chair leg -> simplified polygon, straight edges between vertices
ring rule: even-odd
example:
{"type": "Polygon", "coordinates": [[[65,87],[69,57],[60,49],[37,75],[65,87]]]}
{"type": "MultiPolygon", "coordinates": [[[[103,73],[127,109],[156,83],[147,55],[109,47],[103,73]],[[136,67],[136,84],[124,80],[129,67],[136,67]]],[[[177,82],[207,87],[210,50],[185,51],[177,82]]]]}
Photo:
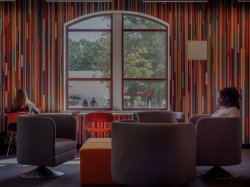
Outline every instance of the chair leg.
{"type": "Polygon", "coordinates": [[[198,174],[198,177],[205,179],[232,179],[237,178],[240,176],[236,174],[232,174],[222,168],[218,166],[215,166],[210,169],[210,170],[202,172],[198,174]]]}
{"type": "Polygon", "coordinates": [[[13,137],[12,133],[11,136],[10,135],[8,146],[7,155],[8,157],[9,153],[11,142],[13,137]]]}
{"type": "Polygon", "coordinates": [[[19,176],[25,178],[53,178],[62,176],[64,173],[62,172],[53,170],[48,168],[44,166],[40,166],[30,171],[20,174],[19,176]]]}

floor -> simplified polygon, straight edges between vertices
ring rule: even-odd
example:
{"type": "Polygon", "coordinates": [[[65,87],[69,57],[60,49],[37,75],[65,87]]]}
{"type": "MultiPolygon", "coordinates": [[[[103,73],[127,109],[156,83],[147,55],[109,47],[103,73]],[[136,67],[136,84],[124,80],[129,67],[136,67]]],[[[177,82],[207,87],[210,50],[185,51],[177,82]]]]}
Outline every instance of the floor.
{"type": "MultiPolygon", "coordinates": [[[[80,168],[79,163],[79,157],[71,161],[56,167],[54,169],[64,172],[64,176],[54,179],[25,179],[18,176],[21,173],[29,170],[35,168],[32,166],[27,166],[18,164],[14,152],[8,157],[1,155],[0,158],[0,187],[18,186],[23,187],[31,186],[52,187],[67,187],[80,186],[79,173],[80,168]]],[[[250,149],[242,149],[242,163],[238,165],[232,166],[222,167],[232,173],[236,173],[240,175],[240,177],[236,179],[228,180],[208,180],[200,179],[198,176],[195,181],[191,183],[181,186],[196,187],[250,187],[250,149]]],[[[210,168],[206,167],[197,167],[197,173],[199,173],[210,168]]]]}

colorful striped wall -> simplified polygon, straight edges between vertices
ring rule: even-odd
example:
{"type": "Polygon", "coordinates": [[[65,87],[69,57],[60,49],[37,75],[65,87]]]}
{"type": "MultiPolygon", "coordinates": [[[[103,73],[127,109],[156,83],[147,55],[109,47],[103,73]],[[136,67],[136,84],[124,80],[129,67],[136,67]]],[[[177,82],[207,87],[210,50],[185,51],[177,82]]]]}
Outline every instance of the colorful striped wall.
{"type": "MultiPolygon", "coordinates": [[[[222,87],[234,85],[239,89],[242,96],[243,136],[243,143],[250,144],[249,131],[249,109],[250,105],[249,96],[249,76],[250,72],[249,59],[249,37],[250,3],[239,3],[235,0],[211,0],[207,3],[142,3],[142,0],[115,0],[111,3],[48,3],[44,0],[16,0],[16,2],[0,2],[0,55],[1,63],[0,70],[1,74],[0,91],[0,110],[2,119],[4,113],[8,111],[16,89],[21,88],[26,89],[32,101],[41,107],[43,112],[53,112],[62,111],[64,106],[63,63],[63,27],[64,23],[82,15],[94,12],[108,10],[124,10],[140,12],[160,18],[170,24],[171,85],[171,105],[173,111],[183,111],[189,116],[196,113],[212,113],[216,108],[216,99],[217,91],[222,87]],[[186,40],[208,40],[208,61],[187,61],[185,57],[186,40]]],[[[0,132],[6,128],[1,122],[0,132]]]]}

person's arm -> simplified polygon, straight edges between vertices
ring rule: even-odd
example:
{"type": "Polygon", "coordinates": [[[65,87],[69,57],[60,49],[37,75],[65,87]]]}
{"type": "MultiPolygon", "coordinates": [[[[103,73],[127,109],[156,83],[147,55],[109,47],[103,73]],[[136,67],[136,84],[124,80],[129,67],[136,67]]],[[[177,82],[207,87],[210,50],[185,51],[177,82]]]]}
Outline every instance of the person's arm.
{"type": "Polygon", "coordinates": [[[32,103],[31,102],[30,108],[30,112],[35,114],[39,114],[40,112],[40,110],[32,103]]]}

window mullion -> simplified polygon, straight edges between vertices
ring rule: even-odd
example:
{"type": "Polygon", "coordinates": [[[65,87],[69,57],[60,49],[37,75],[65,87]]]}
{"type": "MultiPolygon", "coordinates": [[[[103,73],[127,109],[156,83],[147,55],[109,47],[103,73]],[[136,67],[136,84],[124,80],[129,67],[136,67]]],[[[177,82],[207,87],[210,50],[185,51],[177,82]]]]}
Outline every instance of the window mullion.
{"type": "Polygon", "coordinates": [[[112,41],[113,46],[112,47],[113,67],[112,71],[113,75],[113,109],[116,110],[122,110],[122,14],[113,14],[113,24],[112,22],[113,29],[112,34],[113,36],[112,41]]]}

